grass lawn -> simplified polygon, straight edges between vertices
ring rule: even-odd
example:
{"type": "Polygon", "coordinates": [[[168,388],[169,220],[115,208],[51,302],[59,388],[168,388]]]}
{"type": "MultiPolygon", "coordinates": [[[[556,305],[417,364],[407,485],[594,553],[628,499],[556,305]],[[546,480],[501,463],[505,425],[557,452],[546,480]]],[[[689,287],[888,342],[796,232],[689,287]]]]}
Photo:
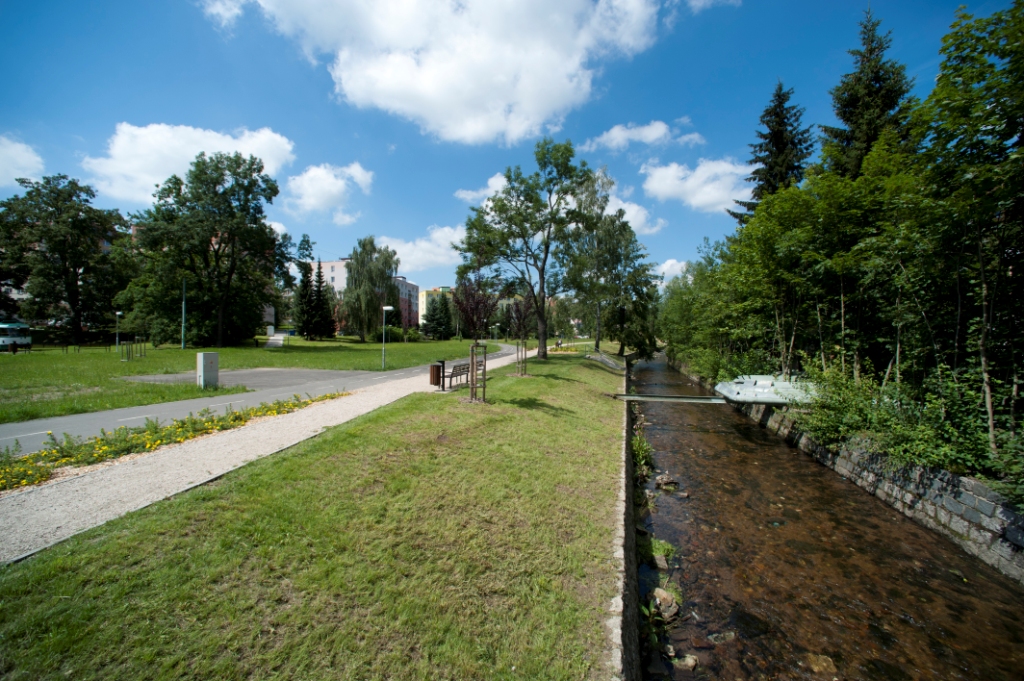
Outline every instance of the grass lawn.
{"type": "MultiPolygon", "coordinates": [[[[138,357],[129,362],[120,362],[118,354],[101,348],[83,349],[81,353],[64,354],[59,350],[50,349],[15,355],[0,352],[0,423],[5,423],[209,396],[191,384],[149,384],[124,381],[123,376],[195,371],[197,348],[183,350],[170,345],[157,349],[147,348],[147,357],[138,357]]],[[[219,353],[220,370],[268,367],[381,370],[381,345],[373,343],[360,343],[350,338],[310,342],[293,338],[287,347],[272,349],[250,347],[210,348],[219,353]]],[[[388,369],[396,369],[421,365],[440,359],[468,358],[470,341],[388,343],[388,369]]],[[[241,392],[242,388],[222,389],[223,395],[241,392]]]]}
{"type": "Polygon", "coordinates": [[[601,395],[621,389],[621,378],[596,363],[566,356],[532,364],[530,379],[507,378],[511,366],[495,372],[488,405],[466,404],[453,395],[421,394],[404,399],[202,487],[108,523],[20,563],[0,568],[0,673],[4,678],[391,679],[582,679],[603,677],[604,621],[615,587],[612,541],[621,443],[622,405],[601,395]]]}

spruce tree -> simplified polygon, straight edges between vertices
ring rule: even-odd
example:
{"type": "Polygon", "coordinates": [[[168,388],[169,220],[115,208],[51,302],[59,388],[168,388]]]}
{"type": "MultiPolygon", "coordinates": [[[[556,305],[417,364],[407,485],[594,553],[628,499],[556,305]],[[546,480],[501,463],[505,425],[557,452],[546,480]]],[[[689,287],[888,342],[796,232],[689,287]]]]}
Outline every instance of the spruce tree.
{"type": "Polygon", "coordinates": [[[441,340],[447,340],[451,338],[455,335],[455,325],[453,321],[455,311],[450,303],[448,295],[442,295],[438,297],[438,312],[437,331],[441,340]]]}
{"type": "Polygon", "coordinates": [[[759,142],[749,145],[752,151],[751,164],[757,167],[746,180],[755,184],[750,201],[734,201],[746,211],[727,211],[742,225],[748,222],[757,206],[763,198],[778,191],[802,181],[805,161],[812,153],[813,143],[811,128],[801,128],[803,108],[788,104],[794,90],[785,90],[781,81],[777,85],[770,102],[759,119],[766,131],[756,131],[759,142]]]}
{"type": "Polygon", "coordinates": [[[300,271],[300,283],[294,294],[293,323],[297,334],[307,339],[311,337],[312,311],[311,306],[314,290],[311,264],[299,261],[297,265],[300,271]]]}
{"type": "Polygon", "coordinates": [[[317,268],[309,308],[310,315],[309,328],[310,336],[317,338],[329,337],[334,335],[334,325],[333,318],[326,292],[326,284],[321,263],[318,258],[317,268]]]}
{"type": "Polygon", "coordinates": [[[835,114],[845,127],[821,126],[824,136],[825,153],[829,166],[841,175],[853,179],[859,176],[863,160],[885,129],[890,128],[902,131],[912,101],[908,97],[914,81],[907,77],[905,66],[894,60],[885,59],[885,53],[891,45],[891,31],[883,35],[878,32],[881,21],[875,19],[868,9],[861,24],[861,49],[848,51],[854,58],[856,70],[843,76],[839,85],[830,90],[835,114]]]}

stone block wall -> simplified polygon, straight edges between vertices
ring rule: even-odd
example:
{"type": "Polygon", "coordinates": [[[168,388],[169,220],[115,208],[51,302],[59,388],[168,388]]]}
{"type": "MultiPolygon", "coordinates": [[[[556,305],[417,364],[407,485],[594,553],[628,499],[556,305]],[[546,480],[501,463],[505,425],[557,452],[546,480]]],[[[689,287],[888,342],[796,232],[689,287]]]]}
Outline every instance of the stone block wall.
{"type": "Polygon", "coordinates": [[[800,431],[792,418],[783,411],[764,405],[742,405],[741,411],[770,431],[776,433],[804,452],[922,525],[951,539],[961,548],[1024,585],[1024,517],[1004,498],[977,480],[938,469],[916,466],[894,469],[887,467],[885,457],[854,448],[831,452],[800,431]]]}
{"type": "MultiPolygon", "coordinates": [[[[619,571],[619,588],[609,607],[609,617],[606,622],[609,638],[609,654],[608,665],[611,677],[617,681],[641,681],[641,669],[639,631],[640,631],[638,577],[636,557],[636,528],[633,494],[634,464],[630,445],[633,422],[628,402],[623,402],[623,437],[621,475],[616,503],[616,517],[617,525],[613,547],[613,558],[619,571]]],[[[623,379],[623,393],[628,392],[630,373],[626,370],[623,379]]]]}
{"type": "Polygon", "coordinates": [[[922,525],[949,538],[966,551],[1018,582],[1024,585],[1024,516],[1007,500],[980,481],[943,470],[916,466],[894,469],[887,467],[885,457],[852,447],[831,452],[800,431],[793,418],[786,414],[785,407],[777,409],[767,405],[734,405],[742,412],[768,430],[781,436],[789,443],[922,525]]]}

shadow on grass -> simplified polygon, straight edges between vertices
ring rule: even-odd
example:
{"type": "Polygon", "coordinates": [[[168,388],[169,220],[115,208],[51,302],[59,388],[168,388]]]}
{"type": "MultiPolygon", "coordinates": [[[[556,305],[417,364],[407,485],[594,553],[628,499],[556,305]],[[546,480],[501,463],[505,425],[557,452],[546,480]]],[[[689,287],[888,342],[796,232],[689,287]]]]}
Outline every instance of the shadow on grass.
{"type": "Polygon", "coordinates": [[[526,398],[517,398],[500,401],[523,409],[538,410],[554,415],[574,413],[571,410],[555,406],[533,397],[526,398]]]}

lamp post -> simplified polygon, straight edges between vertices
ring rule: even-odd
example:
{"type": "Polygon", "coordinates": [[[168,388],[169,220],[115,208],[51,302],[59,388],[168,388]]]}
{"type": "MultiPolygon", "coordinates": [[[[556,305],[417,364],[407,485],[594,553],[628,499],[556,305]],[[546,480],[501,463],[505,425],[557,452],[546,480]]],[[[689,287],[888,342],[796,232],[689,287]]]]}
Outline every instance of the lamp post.
{"type": "Polygon", "coordinates": [[[384,371],[386,366],[386,338],[387,334],[386,319],[386,312],[394,310],[393,306],[383,306],[382,311],[382,371],[384,371]]]}
{"type": "Polygon", "coordinates": [[[116,311],[115,315],[116,323],[116,328],[115,343],[116,347],[120,352],[119,333],[119,320],[123,313],[120,311],[116,311]]]}

